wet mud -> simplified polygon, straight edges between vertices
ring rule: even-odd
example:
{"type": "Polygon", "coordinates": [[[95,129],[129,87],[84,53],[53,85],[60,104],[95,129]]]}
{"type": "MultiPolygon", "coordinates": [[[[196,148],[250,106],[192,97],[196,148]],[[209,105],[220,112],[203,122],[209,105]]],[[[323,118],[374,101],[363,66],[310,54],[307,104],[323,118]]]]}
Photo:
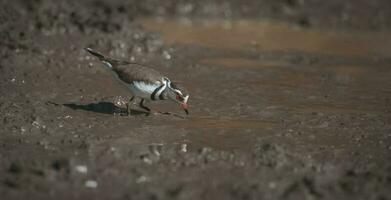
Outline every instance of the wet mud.
{"type": "Polygon", "coordinates": [[[0,199],[304,199],[391,199],[391,193],[391,124],[391,43],[388,1],[330,1],[323,3],[316,1],[266,1],[236,1],[147,1],[143,2],[101,1],[76,2],[26,1],[2,2],[0,34],[0,199]],[[84,47],[91,47],[114,58],[135,61],[152,67],[185,86],[190,93],[190,115],[186,116],[177,104],[170,102],[153,102],[149,104],[153,110],[171,114],[147,114],[140,109],[132,110],[132,116],[126,116],[125,102],[132,96],[128,90],[116,82],[97,60],[84,51],[84,47]]]}

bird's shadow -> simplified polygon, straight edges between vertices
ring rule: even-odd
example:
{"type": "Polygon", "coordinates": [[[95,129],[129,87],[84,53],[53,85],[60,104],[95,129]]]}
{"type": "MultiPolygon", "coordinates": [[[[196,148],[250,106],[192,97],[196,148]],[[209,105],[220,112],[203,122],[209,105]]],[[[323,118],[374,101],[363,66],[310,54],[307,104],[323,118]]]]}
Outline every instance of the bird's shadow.
{"type": "MultiPolygon", "coordinates": [[[[99,102],[97,103],[82,104],[72,103],[67,103],[61,104],[64,106],[70,108],[74,110],[81,110],[99,113],[106,114],[114,115],[127,116],[127,110],[124,108],[119,107],[110,102],[99,102]]],[[[150,114],[142,111],[135,110],[131,110],[131,115],[147,115],[150,114]]]]}

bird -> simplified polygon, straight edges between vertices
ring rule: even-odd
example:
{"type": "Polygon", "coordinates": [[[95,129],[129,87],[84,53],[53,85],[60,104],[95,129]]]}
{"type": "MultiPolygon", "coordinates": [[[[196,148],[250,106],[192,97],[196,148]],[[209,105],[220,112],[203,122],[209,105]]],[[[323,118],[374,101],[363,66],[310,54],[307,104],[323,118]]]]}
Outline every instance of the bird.
{"type": "Polygon", "coordinates": [[[159,72],[145,65],[133,62],[122,60],[118,60],[107,57],[96,51],[90,48],[85,48],[86,51],[101,61],[105,69],[109,71],[112,75],[132,93],[132,96],[126,106],[128,115],[131,115],[131,105],[134,105],[138,98],[140,100],[138,106],[151,114],[151,109],[144,104],[145,102],[166,100],[168,99],[180,105],[187,115],[189,114],[188,107],[189,93],[179,84],[170,80],[170,79],[159,72]]]}

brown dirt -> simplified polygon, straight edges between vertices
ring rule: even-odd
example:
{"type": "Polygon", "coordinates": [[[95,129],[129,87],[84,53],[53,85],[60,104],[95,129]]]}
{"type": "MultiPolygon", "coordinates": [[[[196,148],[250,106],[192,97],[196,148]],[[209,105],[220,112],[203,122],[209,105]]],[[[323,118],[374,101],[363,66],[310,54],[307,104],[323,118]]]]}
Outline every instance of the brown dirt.
{"type": "MultiPolygon", "coordinates": [[[[304,199],[391,199],[391,140],[391,67],[390,4],[387,0],[365,1],[342,0],[324,1],[309,0],[251,1],[163,1],[71,1],[55,2],[43,0],[0,2],[0,199],[304,199]],[[190,117],[182,118],[171,115],[149,115],[136,111],[134,116],[124,116],[124,102],[132,95],[114,80],[102,67],[100,63],[85,53],[83,47],[92,47],[114,58],[131,59],[151,66],[184,85],[190,92],[190,117]]],[[[156,110],[173,112],[184,115],[178,106],[170,102],[153,103],[151,107],[156,110]]]]}

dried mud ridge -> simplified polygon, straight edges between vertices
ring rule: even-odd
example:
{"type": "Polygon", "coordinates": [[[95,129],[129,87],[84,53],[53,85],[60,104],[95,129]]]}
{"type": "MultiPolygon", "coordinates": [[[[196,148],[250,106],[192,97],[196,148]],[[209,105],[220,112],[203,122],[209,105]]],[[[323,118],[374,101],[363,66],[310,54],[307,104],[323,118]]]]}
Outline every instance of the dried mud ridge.
{"type": "MultiPolygon", "coordinates": [[[[286,199],[391,199],[390,85],[390,38],[375,30],[389,31],[391,10],[389,1],[317,1],[313,0],[249,1],[245,4],[240,1],[107,1],[68,1],[54,2],[45,0],[31,1],[0,1],[0,199],[286,199]],[[93,47],[114,57],[130,59],[150,65],[184,83],[191,92],[191,115],[185,119],[168,116],[147,116],[136,111],[133,117],[123,116],[124,103],[130,94],[120,86],[92,59],[82,50],[86,47],[93,47]],[[301,44],[297,38],[304,35],[312,42],[301,44]],[[219,40],[209,40],[213,34],[226,34],[219,40]],[[344,32],[330,34],[326,30],[335,28],[344,32]],[[285,43],[272,42],[279,37],[285,43]],[[217,78],[211,78],[211,74],[218,74],[217,78]]],[[[162,103],[151,106],[164,111],[178,111],[175,105],[162,103]]]]}
{"type": "Polygon", "coordinates": [[[353,166],[345,167],[329,164],[317,164],[309,159],[303,159],[287,151],[279,146],[270,144],[260,144],[254,147],[252,152],[246,154],[223,151],[216,151],[209,148],[203,148],[196,152],[184,152],[183,146],[167,146],[156,144],[147,146],[143,153],[136,153],[131,150],[125,154],[127,161],[119,159],[124,156],[115,149],[108,150],[99,155],[97,159],[86,165],[88,172],[78,171],[80,159],[62,158],[48,159],[44,161],[14,161],[10,163],[3,173],[3,189],[10,189],[14,192],[23,191],[31,191],[31,197],[38,197],[53,190],[64,198],[74,198],[80,195],[91,195],[101,199],[114,197],[118,198],[157,199],[187,198],[194,199],[202,197],[211,198],[211,194],[230,199],[251,199],[261,197],[275,199],[301,199],[305,198],[322,199],[337,198],[341,199],[352,198],[386,198],[391,181],[390,168],[378,169],[374,171],[367,169],[357,169],[353,166]],[[86,182],[91,180],[96,181],[98,185],[96,189],[100,192],[85,189],[86,182]],[[69,193],[68,187],[76,188],[76,192],[69,193]]]}

